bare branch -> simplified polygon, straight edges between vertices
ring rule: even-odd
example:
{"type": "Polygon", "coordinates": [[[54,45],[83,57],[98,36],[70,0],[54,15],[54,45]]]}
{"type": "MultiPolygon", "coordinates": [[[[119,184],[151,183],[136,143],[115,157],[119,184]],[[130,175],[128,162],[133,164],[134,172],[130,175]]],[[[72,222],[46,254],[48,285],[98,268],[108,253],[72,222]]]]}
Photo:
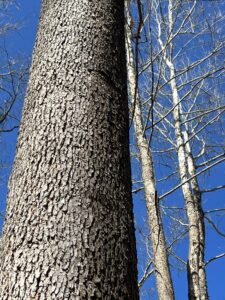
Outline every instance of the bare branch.
{"type": "Polygon", "coordinates": [[[200,175],[208,170],[213,167],[224,161],[225,161],[225,158],[222,158],[222,159],[214,163],[202,170],[198,172],[194,175],[190,177],[186,180],[176,186],[172,189],[160,196],[159,195],[159,200],[160,200],[173,193],[174,192],[183,185],[191,180],[196,177],[200,175]]]}
{"type": "Polygon", "coordinates": [[[208,110],[203,113],[202,111],[199,111],[200,115],[194,117],[190,119],[188,119],[182,122],[181,124],[184,124],[190,122],[194,120],[202,117],[203,116],[208,114],[219,110],[220,109],[225,108],[225,105],[222,106],[218,107],[217,107],[213,109],[208,110]]]}
{"type": "Polygon", "coordinates": [[[214,261],[221,258],[225,257],[225,253],[223,253],[221,254],[216,256],[208,260],[205,264],[205,266],[214,261]]]}
{"type": "Polygon", "coordinates": [[[144,187],[143,187],[133,190],[132,191],[133,194],[135,194],[139,192],[144,190],[144,187]]]}
{"type": "Polygon", "coordinates": [[[205,216],[204,217],[213,228],[220,236],[225,237],[225,233],[222,232],[215,224],[209,217],[205,216]]]}
{"type": "Polygon", "coordinates": [[[206,193],[213,192],[218,190],[223,189],[225,188],[225,185],[223,185],[213,188],[209,189],[201,190],[201,193],[206,193]]]}
{"type": "Polygon", "coordinates": [[[196,168],[200,168],[207,165],[212,162],[222,157],[225,157],[225,153],[222,153],[210,159],[209,160],[197,165],[196,164],[196,168]]]}
{"type": "Polygon", "coordinates": [[[204,212],[204,214],[212,213],[216,212],[225,211],[225,208],[217,208],[219,209],[215,209],[209,210],[204,212]]]}
{"type": "Polygon", "coordinates": [[[138,285],[139,289],[141,288],[144,283],[155,271],[154,267],[153,269],[149,271],[150,267],[154,264],[153,263],[151,260],[147,265],[145,269],[144,273],[142,277],[139,281],[138,285]]]}
{"type": "Polygon", "coordinates": [[[0,129],[0,133],[8,133],[14,131],[14,130],[19,128],[19,126],[13,126],[12,128],[8,129],[0,129]]]}

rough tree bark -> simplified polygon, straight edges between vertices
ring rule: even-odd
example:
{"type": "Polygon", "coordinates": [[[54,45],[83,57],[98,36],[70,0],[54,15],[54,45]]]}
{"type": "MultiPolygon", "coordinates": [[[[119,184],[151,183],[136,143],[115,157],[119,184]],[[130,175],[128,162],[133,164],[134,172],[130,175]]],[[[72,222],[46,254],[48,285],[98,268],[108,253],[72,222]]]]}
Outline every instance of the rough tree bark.
{"type": "Polygon", "coordinates": [[[155,174],[151,150],[150,151],[148,141],[145,135],[142,117],[141,106],[139,94],[136,90],[136,85],[134,61],[134,57],[132,49],[132,33],[130,29],[131,27],[131,18],[128,7],[126,7],[127,15],[127,23],[126,38],[128,78],[129,86],[134,112],[133,120],[138,149],[139,148],[142,171],[142,175],[146,200],[149,227],[152,244],[153,257],[153,261],[155,269],[157,288],[158,296],[160,300],[174,300],[174,293],[172,281],[169,267],[166,244],[163,225],[161,217],[160,207],[156,189],[155,174]]]}
{"type": "Polygon", "coordinates": [[[35,47],[29,83],[20,131],[14,168],[10,181],[6,217],[1,245],[0,278],[0,299],[43,300],[48,299],[138,299],[135,240],[134,233],[131,195],[129,151],[125,48],[124,37],[124,3],[120,0],[109,1],[65,0],[43,0],[38,35],[35,47]]]}

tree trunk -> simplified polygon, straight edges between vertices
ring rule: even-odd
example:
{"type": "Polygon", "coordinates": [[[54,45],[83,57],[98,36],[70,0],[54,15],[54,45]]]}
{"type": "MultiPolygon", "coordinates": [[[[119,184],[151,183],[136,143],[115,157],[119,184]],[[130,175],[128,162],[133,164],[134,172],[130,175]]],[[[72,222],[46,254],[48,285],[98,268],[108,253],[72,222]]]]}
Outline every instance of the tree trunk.
{"type": "Polygon", "coordinates": [[[127,10],[127,32],[126,36],[127,46],[127,56],[128,74],[129,88],[134,108],[134,116],[133,120],[138,149],[139,149],[142,169],[142,175],[146,200],[147,209],[149,226],[152,245],[153,257],[153,261],[155,269],[158,296],[160,300],[174,300],[174,293],[172,281],[169,267],[166,244],[163,225],[161,217],[159,202],[157,195],[155,179],[155,174],[151,151],[149,147],[147,139],[144,133],[144,128],[142,118],[140,99],[138,91],[135,96],[136,82],[135,77],[134,58],[131,41],[132,37],[131,29],[131,18],[128,7],[127,10]]]}
{"type": "MultiPolygon", "coordinates": [[[[189,140],[188,128],[187,130],[183,132],[183,136],[185,145],[187,160],[187,164],[189,176],[194,178],[191,181],[192,193],[195,200],[196,208],[196,212],[198,215],[198,247],[197,251],[198,255],[198,275],[197,277],[198,281],[196,281],[194,274],[193,275],[188,265],[189,299],[194,300],[196,299],[195,290],[195,286],[198,285],[199,292],[198,292],[201,296],[200,300],[206,300],[209,298],[208,295],[206,275],[205,264],[205,231],[204,214],[202,206],[202,198],[198,181],[196,177],[193,177],[196,173],[195,163],[194,160],[189,140]]],[[[189,264],[190,266],[190,261],[189,264]]]]}
{"type": "MultiPolygon", "coordinates": [[[[188,277],[188,294],[189,300],[208,300],[208,295],[204,260],[205,244],[205,238],[204,217],[201,202],[201,195],[196,177],[188,183],[188,177],[194,176],[195,172],[194,162],[191,151],[190,145],[188,141],[188,134],[187,130],[183,130],[181,116],[182,109],[176,81],[176,74],[174,64],[172,59],[165,51],[164,55],[164,59],[169,69],[170,75],[170,83],[172,95],[172,102],[174,107],[173,114],[175,129],[176,142],[178,158],[179,171],[181,180],[181,182],[187,182],[182,185],[182,190],[186,205],[187,214],[189,223],[189,248],[187,269],[188,277]]],[[[171,33],[171,39],[173,38],[172,34],[173,30],[173,0],[169,0],[168,11],[169,28],[171,33]]],[[[172,54],[173,45],[171,41],[170,45],[172,54]]],[[[160,40],[161,46],[163,42],[160,40]]]]}
{"type": "MultiPolygon", "coordinates": [[[[181,182],[186,182],[186,183],[182,185],[182,189],[186,205],[189,224],[189,248],[188,267],[187,271],[188,275],[188,288],[189,300],[207,300],[208,298],[206,277],[204,260],[205,244],[205,239],[204,216],[201,204],[201,197],[197,180],[195,178],[189,182],[187,182],[188,178],[195,175],[195,170],[192,156],[190,151],[189,144],[184,138],[186,131],[182,132],[181,123],[181,116],[177,86],[174,79],[171,79],[171,85],[173,101],[173,105],[176,106],[173,113],[175,124],[175,130],[177,145],[179,168],[181,182]]],[[[171,78],[174,78],[175,72],[171,71],[171,78]]]]}
{"type": "Polygon", "coordinates": [[[33,57],[32,67],[20,131],[13,173],[10,180],[6,218],[4,226],[0,267],[0,299],[14,300],[93,299],[138,299],[135,240],[134,233],[131,195],[128,126],[128,114],[126,84],[126,70],[124,32],[124,2],[120,1],[43,0],[39,29],[33,57]]]}

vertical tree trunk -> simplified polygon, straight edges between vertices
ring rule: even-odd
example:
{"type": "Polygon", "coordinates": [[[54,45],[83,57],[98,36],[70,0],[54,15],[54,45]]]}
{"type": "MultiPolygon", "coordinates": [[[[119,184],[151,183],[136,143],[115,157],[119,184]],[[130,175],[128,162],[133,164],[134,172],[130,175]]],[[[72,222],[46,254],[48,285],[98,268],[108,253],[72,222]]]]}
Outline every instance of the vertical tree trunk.
{"type": "Polygon", "coordinates": [[[10,182],[6,217],[2,241],[2,249],[0,267],[0,299],[14,300],[93,299],[138,299],[135,240],[134,233],[131,195],[128,126],[128,115],[126,85],[126,72],[124,30],[124,3],[120,0],[109,1],[65,0],[43,0],[41,16],[37,40],[34,53],[29,83],[20,131],[14,168],[10,182]]]}
{"type": "MultiPolygon", "coordinates": [[[[200,300],[208,300],[208,293],[206,276],[205,263],[205,231],[204,214],[202,206],[202,199],[199,184],[197,178],[193,177],[196,173],[195,164],[189,140],[188,128],[183,132],[183,136],[184,140],[187,159],[187,164],[189,176],[194,178],[191,180],[192,194],[195,199],[196,211],[198,215],[198,240],[197,238],[198,243],[197,252],[198,258],[197,263],[198,261],[198,274],[194,276],[194,272],[191,272],[191,270],[188,270],[189,294],[189,299],[196,300],[195,286],[198,286],[199,292],[198,292],[201,296],[200,300]]],[[[190,261],[189,264],[190,266],[190,261]]]]}
{"type": "Polygon", "coordinates": [[[132,39],[131,26],[131,18],[128,7],[127,10],[127,31],[126,33],[127,49],[128,78],[131,97],[135,106],[134,111],[134,126],[137,143],[140,154],[142,171],[142,175],[146,200],[147,209],[150,233],[152,243],[153,259],[155,270],[158,295],[160,300],[174,300],[174,295],[173,286],[169,267],[166,244],[163,225],[161,218],[160,206],[159,206],[156,188],[154,167],[152,157],[151,151],[149,148],[148,142],[144,133],[144,128],[142,120],[141,106],[140,102],[139,93],[135,94],[136,84],[135,76],[134,59],[131,40],[132,39]]]}
{"type": "MultiPolygon", "coordinates": [[[[189,223],[189,241],[188,274],[188,278],[189,300],[207,300],[208,298],[206,277],[204,260],[205,242],[205,238],[204,217],[201,202],[201,197],[197,180],[195,179],[191,180],[191,182],[187,182],[188,178],[195,175],[195,171],[193,159],[190,150],[188,139],[184,140],[184,135],[186,131],[182,132],[181,123],[181,115],[178,92],[175,80],[171,79],[171,85],[173,101],[173,105],[176,106],[173,113],[175,124],[175,130],[177,145],[179,168],[181,182],[186,182],[186,183],[182,185],[182,189],[185,201],[189,223]]],[[[175,78],[175,73],[171,64],[171,78],[175,78]]]]}
{"type": "Polygon", "coordinates": [[[168,16],[170,35],[171,40],[170,45],[170,54],[165,51],[161,36],[159,33],[159,42],[164,56],[164,60],[170,72],[170,83],[172,98],[172,102],[174,107],[173,114],[177,151],[180,177],[182,182],[184,182],[182,189],[186,205],[187,213],[189,224],[189,243],[188,266],[187,272],[188,274],[188,296],[190,300],[208,300],[208,295],[204,260],[205,242],[205,233],[203,212],[201,204],[201,196],[197,180],[195,178],[188,183],[188,178],[195,175],[195,169],[193,157],[191,151],[190,145],[188,141],[188,134],[187,129],[183,130],[182,126],[181,113],[182,109],[176,81],[176,74],[172,56],[173,50],[173,42],[172,44],[174,26],[173,19],[173,0],[169,0],[168,7],[168,16]]]}
{"type": "MultiPolygon", "coordinates": [[[[205,242],[205,237],[204,218],[201,203],[201,195],[196,177],[188,183],[188,178],[195,175],[195,169],[193,157],[191,151],[190,145],[188,141],[188,132],[182,128],[181,111],[182,109],[176,81],[175,68],[173,62],[173,57],[169,56],[165,50],[164,55],[164,59],[170,73],[170,83],[172,95],[172,102],[174,107],[173,114],[178,158],[179,170],[181,182],[186,182],[182,185],[182,189],[186,205],[187,213],[189,224],[189,243],[188,266],[187,272],[188,274],[188,296],[190,300],[208,300],[208,294],[204,260],[205,242]]],[[[173,0],[169,0],[168,9],[168,14],[169,26],[172,42],[173,22],[173,0]]],[[[163,44],[161,39],[159,36],[159,40],[161,48],[163,52],[163,44]]],[[[170,41],[171,53],[173,53],[173,43],[170,41]]]]}

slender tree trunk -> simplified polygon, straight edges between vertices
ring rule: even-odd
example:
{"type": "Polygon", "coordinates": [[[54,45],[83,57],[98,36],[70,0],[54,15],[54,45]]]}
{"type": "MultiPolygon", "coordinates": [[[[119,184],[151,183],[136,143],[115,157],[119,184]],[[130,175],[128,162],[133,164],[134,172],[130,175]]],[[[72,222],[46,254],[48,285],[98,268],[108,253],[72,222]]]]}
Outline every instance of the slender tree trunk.
{"type": "Polygon", "coordinates": [[[20,131],[14,168],[9,185],[7,211],[2,241],[2,249],[0,267],[0,299],[4,300],[103,299],[138,299],[135,240],[134,233],[131,194],[128,127],[128,114],[126,84],[126,70],[124,32],[124,3],[120,0],[109,1],[65,0],[43,0],[41,16],[37,40],[34,53],[29,83],[20,131]]]}
{"type": "MultiPolygon", "coordinates": [[[[209,298],[208,296],[207,285],[205,265],[205,232],[204,213],[202,207],[202,199],[199,184],[197,178],[192,176],[196,174],[195,162],[193,157],[191,147],[189,141],[189,136],[187,128],[183,133],[183,135],[186,151],[188,171],[190,177],[194,178],[191,180],[192,194],[195,199],[196,207],[196,211],[198,214],[198,258],[199,256],[198,263],[198,282],[201,298],[201,300],[205,300],[209,298]]],[[[196,299],[194,291],[194,286],[195,284],[193,276],[191,272],[188,273],[189,289],[189,299],[196,299]]]]}
{"type": "MultiPolygon", "coordinates": [[[[181,106],[180,99],[176,82],[176,73],[171,54],[169,56],[165,50],[164,52],[164,60],[170,72],[170,83],[172,94],[172,100],[174,108],[173,113],[175,128],[176,142],[178,157],[179,170],[181,182],[186,182],[181,186],[186,204],[187,214],[189,222],[189,248],[188,267],[187,271],[188,275],[188,296],[190,300],[207,300],[208,298],[207,285],[204,260],[205,242],[205,238],[204,217],[201,202],[201,196],[199,186],[196,178],[188,182],[187,179],[195,174],[195,167],[190,145],[188,141],[188,131],[182,129],[181,111],[182,107],[181,106]]],[[[172,42],[173,22],[173,0],[169,0],[168,11],[169,28],[172,42]]],[[[173,45],[170,41],[170,52],[173,53],[173,45]]],[[[163,44],[159,35],[159,41],[163,52],[163,44]]]]}
{"type": "Polygon", "coordinates": [[[188,141],[188,133],[187,129],[183,130],[182,126],[181,113],[182,109],[176,81],[176,74],[172,56],[173,50],[172,37],[173,27],[173,0],[170,0],[168,7],[168,16],[171,42],[170,43],[170,55],[165,51],[161,37],[161,33],[159,33],[159,41],[164,57],[165,62],[170,72],[170,83],[172,95],[172,100],[174,108],[173,113],[175,128],[176,143],[178,156],[179,171],[181,180],[181,182],[186,182],[181,186],[186,204],[187,213],[189,222],[189,243],[188,274],[188,292],[190,300],[207,300],[208,298],[207,286],[204,260],[205,240],[204,216],[201,204],[201,195],[197,180],[196,178],[188,182],[188,178],[195,175],[195,167],[190,145],[188,141]]]}
{"type": "Polygon", "coordinates": [[[129,88],[133,104],[133,107],[135,104],[134,116],[133,120],[137,143],[140,154],[142,170],[142,175],[146,200],[149,224],[153,253],[153,260],[155,268],[158,295],[160,300],[170,300],[174,299],[174,294],[171,276],[169,268],[166,243],[165,240],[163,224],[161,219],[161,215],[158,197],[157,196],[154,167],[152,157],[151,151],[149,147],[147,139],[144,133],[144,128],[142,120],[141,105],[138,91],[135,91],[136,87],[134,60],[131,41],[132,37],[131,29],[131,18],[128,7],[127,10],[127,29],[126,33],[127,49],[127,56],[128,76],[129,88]]]}
{"type": "MultiPolygon", "coordinates": [[[[201,197],[196,179],[182,185],[182,189],[186,204],[187,213],[189,222],[189,245],[188,272],[188,278],[189,300],[204,300],[208,299],[206,278],[204,261],[205,241],[204,217],[201,205],[201,197]]],[[[181,181],[185,182],[189,177],[194,175],[195,171],[191,154],[188,150],[188,146],[184,140],[181,125],[181,116],[180,112],[179,99],[175,82],[171,79],[171,87],[173,91],[173,105],[177,105],[174,110],[175,130],[177,142],[178,158],[181,181]]],[[[175,73],[171,72],[171,78],[174,78],[175,73]]]]}

